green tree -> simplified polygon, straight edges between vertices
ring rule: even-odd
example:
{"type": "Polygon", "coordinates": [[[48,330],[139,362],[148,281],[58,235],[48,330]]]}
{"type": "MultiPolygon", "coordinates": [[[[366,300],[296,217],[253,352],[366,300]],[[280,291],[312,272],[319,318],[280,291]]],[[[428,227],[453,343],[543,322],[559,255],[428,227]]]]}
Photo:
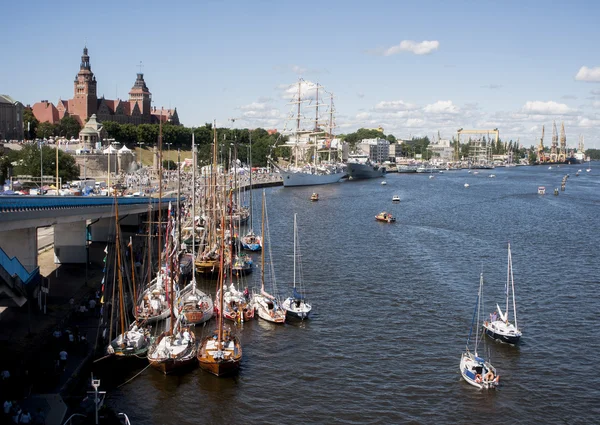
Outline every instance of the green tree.
{"type": "Polygon", "coordinates": [[[113,121],[103,121],[102,124],[107,133],[108,137],[109,138],[113,138],[116,142],[121,142],[122,140],[121,124],[118,123],[113,121]]]}
{"type": "MultiPolygon", "coordinates": [[[[39,176],[40,172],[40,161],[43,157],[43,175],[56,175],[56,149],[48,146],[43,146],[42,156],[40,150],[37,144],[29,144],[22,147],[24,148],[17,152],[16,158],[13,160],[18,164],[14,170],[14,175],[24,175],[39,176]]],[[[58,149],[59,176],[63,182],[79,178],[79,168],[73,156],[58,149]]]]}
{"type": "Polygon", "coordinates": [[[36,130],[40,122],[35,118],[31,109],[26,107],[23,112],[23,116],[24,134],[27,139],[32,139],[37,135],[36,130]],[[28,130],[28,124],[29,126],[29,133],[28,130]]]}
{"type": "Polygon", "coordinates": [[[36,131],[36,137],[41,139],[48,138],[55,135],[56,131],[56,125],[52,124],[48,122],[42,122],[37,126],[36,131]]]}
{"type": "Polygon", "coordinates": [[[168,170],[176,170],[177,168],[176,162],[172,160],[163,160],[163,169],[168,170]]]}
{"type": "Polygon", "coordinates": [[[73,138],[77,138],[79,133],[81,129],[81,126],[78,120],[72,116],[66,114],[60,121],[56,129],[57,134],[64,137],[68,139],[73,138]]]}

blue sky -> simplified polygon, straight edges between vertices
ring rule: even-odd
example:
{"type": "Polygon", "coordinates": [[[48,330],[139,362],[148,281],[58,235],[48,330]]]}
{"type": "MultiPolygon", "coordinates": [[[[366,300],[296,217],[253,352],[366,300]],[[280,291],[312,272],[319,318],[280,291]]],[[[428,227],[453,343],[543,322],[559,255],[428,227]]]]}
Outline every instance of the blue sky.
{"type": "Polygon", "coordinates": [[[400,138],[441,133],[443,138],[450,138],[458,128],[499,128],[502,139],[519,139],[526,147],[538,142],[543,124],[546,128],[545,144],[549,146],[552,122],[564,121],[568,146],[576,146],[579,134],[585,135],[586,147],[600,148],[600,58],[598,54],[600,2],[484,1],[301,1],[249,1],[109,2],[13,2],[3,7],[3,34],[10,34],[10,42],[1,44],[0,91],[30,105],[45,98],[53,102],[73,97],[73,80],[78,70],[82,48],[87,42],[92,66],[98,82],[98,94],[110,98],[127,98],[140,62],[156,107],[177,107],[181,121],[188,126],[198,126],[215,119],[220,126],[283,128],[290,109],[286,99],[286,89],[301,78],[320,84],[335,95],[337,134],[377,125],[400,138]]]}

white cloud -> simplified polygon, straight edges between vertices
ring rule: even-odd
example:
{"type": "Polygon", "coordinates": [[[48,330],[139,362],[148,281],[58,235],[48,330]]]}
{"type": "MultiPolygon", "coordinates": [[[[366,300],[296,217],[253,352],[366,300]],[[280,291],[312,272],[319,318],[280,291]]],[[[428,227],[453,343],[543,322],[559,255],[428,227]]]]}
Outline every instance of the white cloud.
{"type": "Polygon", "coordinates": [[[269,106],[266,102],[262,102],[258,101],[260,102],[252,102],[251,104],[240,106],[239,109],[244,110],[266,110],[269,106]]]}
{"type": "Polygon", "coordinates": [[[417,55],[425,55],[430,53],[438,49],[440,44],[438,40],[417,42],[410,40],[402,40],[399,45],[392,46],[386,49],[376,51],[384,56],[389,56],[397,54],[403,52],[408,52],[413,53],[417,55]]]}
{"type": "Polygon", "coordinates": [[[422,119],[416,118],[411,118],[406,120],[406,127],[423,127],[425,123],[426,122],[422,119]]]}
{"type": "Polygon", "coordinates": [[[581,118],[577,124],[581,127],[600,127],[600,119],[581,118]]]}
{"type": "Polygon", "coordinates": [[[596,89],[598,90],[591,90],[590,93],[595,96],[600,96],[600,89],[596,89]]]}
{"type": "Polygon", "coordinates": [[[372,116],[370,113],[366,112],[361,112],[357,114],[356,117],[357,120],[366,120],[371,118],[372,116]]]}
{"type": "Polygon", "coordinates": [[[592,104],[593,107],[596,108],[600,108],[600,101],[593,101],[592,104]]]}
{"type": "Polygon", "coordinates": [[[378,103],[375,107],[375,111],[402,111],[413,110],[417,108],[415,105],[405,102],[401,100],[395,101],[382,101],[378,103]]]}
{"type": "Polygon", "coordinates": [[[425,106],[423,110],[427,113],[440,114],[458,114],[460,111],[458,107],[452,103],[449,99],[448,101],[438,101],[433,104],[425,106]]]}
{"type": "Polygon", "coordinates": [[[521,110],[525,113],[535,115],[558,115],[571,114],[576,111],[565,104],[559,103],[552,101],[542,102],[544,101],[527,101],[521,110]]]}
{"type": "Polygon", "coordinates": [[[307,72],[307,68],[302,67],[298,65],[290,65],[290,67],[291,71],[295,73],[300,75],[305,73],[307,72]]]}
{"type": "Polygon", "coordinates": [[[600,67],[589,68],[586,66],[582,66],[574,78],[579,81],[594,82],[600,82],[600,67]]]}

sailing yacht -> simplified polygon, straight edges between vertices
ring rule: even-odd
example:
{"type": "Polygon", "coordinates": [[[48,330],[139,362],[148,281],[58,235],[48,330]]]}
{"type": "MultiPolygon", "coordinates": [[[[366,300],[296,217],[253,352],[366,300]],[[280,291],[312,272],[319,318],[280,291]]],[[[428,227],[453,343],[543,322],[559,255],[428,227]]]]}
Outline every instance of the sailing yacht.
{"type": "MultiPolygon", "coordinates": [[[[112,340],[112,317],[111,319],[110,334],[109,338],[110,342],[106,351],[109,355],[114,355],[118,357],[132,357],[145,356],[151,343],[149,333],[144,328],[138,326],[137,315],[135,322],[129,325],[126,312],[125,299],[121,262],[122,258],[121,251],[121,244],[118,207],[118,202],[115,194],[115,201],[116,239],[115,243],[116,249],[116,260],[115,264],[118,280],[112,284],[117,285],[119,298],[118,309],[115,309],[115,313],[118,314],[120,333],[112,340]]],[[[133,255],[131,255],[132,267],[132,286],[135,292],[135,281],[134,274],[133,255]]],[[[128,247],[132,247],[131,239],[128,247]]]]}
{"type": "Polygon", "coordinates": [[[330,96],[329,121],[329,132],[321,130],[320,125],[319,106],[324,105],[319,100],[319,89],[323,87],[317,84],[309,87],[315,89],[316,95],[316,102],[314,106],[316,111],[313,130],[301,130],[301,124],[302,118],[301,105],[307,101],[302,98],[302,84],[304,80],[299,79],[297,95],[291,105],[297,105],[296,118],[296,129],[292,132],[293,144],[287,146],[293,148],[294,164],[284,169],[270,161],[272,165],[278,169],[283,181],[284,187],[305,186],[319,185],[336,183],[346,176],[344,165],[333,162],[331,158],[333,135],[333,95],[330,96]],[[329,150],[329,157],[327,162],[319,161],[319,146],[329,150]],[[312,157],[313,162],[307,162],[303,159],[308,156],[312,157]]]}
{"type": "MultiPolygon", "coordinates": [[[[183,321],[187,324],[200,324],[209,320],[213,315],[214,307],[211,297],[198,289],[195,275],[196,269],[194,261],[192,261],[192,279],[190,283],[182,289],[178,302],[181,307],[178,313],[183,315],[183,321]]],[[[193,222],[192,224],[195,228],[196,200],[196,178],[197,156],[197,150],[195,144],[194,134],[192,134],[193,162],[192,187],[192,212],[193,222]]],[[[192,230],[192,257],[196,259],[195,245],[196,247],[195,234],[195,229],[192,230]]]]}
{"type": "Polygon", "coordinates": [[[509,242],[508,249],[507,280],[505,287],[506,303],[504,313],[497,303],[497,309],[494,313],[490,314],[490,320],[483,323],[483,328],[486,334],[492,338],[498,340],[511,344],[518,343],[523,333],[518,329],[517,322],[516,308],[512,262],[510,243],[509,242]],[[512,296],[514,324],[510,323],[509,318],[509,303],[511,291],[512,296]]]}
{"type": "MultiPolygon", "coordinates": [[[[170,302],[170,314],[169,329],[161,334],[151,346],[148,351],[147,357],[151,366],[167,374],[180,370],[193,365],[196,361],[197,346],[194,332],[189,329],[182,326],[182,322],[183,314],[176,319],[174,302],[170,302]]],[[[172,257],[176,250],[172,249],[176,241],[172,240],[171,223],[171,204],[169,204],[168,214],[167,241],[167,256],[166,261],[169,266],[175,263],[172,257]]],[[[172,276],[174,272],[173,267],[167,267],[167,275],[169,278],[169,300],[175,300],[174,280],[172,276]]]]}
{"type": "MultiPolygon", "coordinates": [[[[231,333],[231,330],[224,326],[224,314],[219,314],[217,328],[208,336],[203,339],[199,347],[197,354],[197,359],[201,368],[217,376],[222,376],[235,373],[239,370],[240,363],[242,358],[242,347],[239,338],[231,333]]],[[[219,293],[223,294],[224,266],[224,246],[222,243],[220,247],[219,288],[219,293]]],[[[223,313],[224,307],[224,297],[219,296],[219,311],[223,313]]],[[[225,222],[223,217],[221,223],[222,238],[224,238],[224,232],[225,222]]]]}
{"type": "Polygon", "coordinates": [[[479,289],[473,317],[471,327],[466,345],[466,351],[461,355],[460,370],[462,376],[466,382],[480,389],[491,389],[496,388],[499,382],[499,376],[491,363],[478,355],[478,347],[480,339],[479,326],[479,317],[481,312],[481,308],[483,288],[483,273],[481,273],[479,289]],[[475,345],[473,353],[469,350],[469,344],[473,329],[475,329],[475,345]],[[477,326],[473,327],[476,318],[477,320],[477,326]]]}
{"type": "Polygon", "coordinates": [[[306,302],[304,295],[297,292],[296,286],[297,264],[299,265],[299,276],[302,276],[302,270],[301,263],[299,260],[300,255],[299,253],[297,221],[297,217],[294,213],[294,256],[293,279],[293,284],[292,295],[285,300],[284,301],[282,306],[286,313],[286,318],[293,318],[301,320],[307,319],[310,313],[312,308],[310,304],[306,302]]]}
{"type": "Polygon", "coordinates": [[[252,145],[251,132],[249,132],[250,137],[249,142],[249,180],[250,202],[250,209],[249,213],[250,225],[249,229],[245,236],[241,237],[241,242],[243,249],[254,251],[258,251],[262,249],[262,238],[254,233],[253,228],[253,217],[254,213],[253,206],[253,195],[252,172],[252,145]]]}
{"type": "MultiPolygon", "coordinates": [[[[253,295],[253,301],[254,307],[257,312],[259,317],[264,320],[275,323],[284,324],[286,317],[286,310],[283,309],[278,300],[277,297],[270,294],[265,291],[265,249],[263,249],[261,253],[261,292],[253,295]]],[[[268,236],[265,240],[269,240],[268,223],[267,226],[267,233],[265,233],[266,209],[265,191],[263,189],[262,208],[262,234],[268,236]]],[[[270,258],[271,277],[273,290],[275,290],[275,279],[272,258],[270,258]]],[[[269,254],[271,257],[271,250],[269,244],[269,254]]]]}

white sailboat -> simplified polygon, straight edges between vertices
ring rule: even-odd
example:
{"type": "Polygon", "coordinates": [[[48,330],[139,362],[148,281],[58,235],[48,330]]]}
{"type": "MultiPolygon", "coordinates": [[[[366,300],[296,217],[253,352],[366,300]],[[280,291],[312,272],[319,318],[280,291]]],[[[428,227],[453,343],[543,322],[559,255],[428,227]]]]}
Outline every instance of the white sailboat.
{"type": "Polygon", "coordinates": [[[262,238],[254,233],[253,228],[253,217],[254,213],[253,206],[253,195],[252,172],[252,145],[251,132],[249,132],[250,137],[249,142],[249,181],[250,203],[250,226],[248,231],[245,236],[241,238],[242,247],[247,250],[254,251],[258,251],[262,249],[262,238]]]}
{"type": "Polygon", "coordinates": [[[497,309],[494,313],[490,314],[490,320],[484,322],[483,327],[487,335],[493,338],[510,344],[514,344],[518,343],[522,334],[517,325],[517,320],[513,273],[511,251],[509,242],[508,249],[507,280],[505,285],[506,303],[504,313],[497,303],[497,309]],[[512,294],[514,324],[510,323],[509,318],[509,302],[511,292],[512,294]]]}
{"type": "MultiPolygon", "coordinates": [[[[253,295],[252,300],[255,309],[261,319],[274,323],[284,324],[286,317],[286,311],[281,306],[277,297],[266,292],[265,287],[265,251],[264,246],[261,252],[261,292],[253,295]]],[[[262,241],[270,241],[268,228],[265,234],[266,208],[265,193],[263,189],[262,212],[262,234],[267,236],[262,241]]],[[[273,264],[271,256],[271,250],[270,243],[268,243],[270,262],[269,266],[271,270],[270,276],[272,281],[272,288],[275,292],[275,280],[273,264]]]]}
{"type": "MultiPolygon", "coordinates": [[[[214,308],[211,297],[206,294],[197,287],[195,262],[192,260],[192,279],[190,283],[183,288],[179,297],[177,315],[183,315],[183,322],[186,324],[200,324],[212,319],[214,308]]],[[[197,156],[194,134],[192,132],[192,155],[193,159],[192,192],[192,217],[195,218],[196,214],[196,178],[197,156]]],[[[193,218],[192,223],[192,254],[194,259],[196,258],[195,245],[196,247],[195,234],[195,221],[193,218]]]]}
{"type": "Polygon", "coordinates": [[[333,140],[332,130],[333,126],[333,96],[331,96],[329,130],[327,135],[325,145],[329,144],[329,158],[327,162],[319,162],[319,136],[327,133],[320,129],[319,106],[319,93],[320,85],[315,85],[316,95],[316,116],[313,130],[301,130],[302,117],[301,112],[301,104],[305,102],[302,98],[302,79],[299,79],[297,97],[291,104],[297,105],[296,122],[296,127],[293,132],[294,140],[293,144],[288,146],[293,147],[294,164],[284,169],[271,162],[278,169],[282,177],[284,187],[321,185],[336,183],[346,176],[346,172],[342,164],[331,162],[331,144],[333,140]],[[303,160],[307,156],[311,156],[314,161],[307,163],[303,160]]]}
{"type": "Polygon", "coordinates": [[[483,273],[481,273],[478,295],[471,326],[466,346],[466,351],[461,355],[460,368],[461,375],[466,382],[480,389],[492,389],[497,387],[499,382],[499,376],[493,366],[482,357],[478,356],[478,347],[480,339],[479,326],[479,316],[481,312],[481,307],[483,292],[483,273]],[[475,345],[473,353],[469,349],[469,344],[473,329],[475,329],[475,345]],[[474,327],[475,318],[477,319],[477,325],[474,327]]]}
{"type": "Polygon", "coordinates": [[[299,274],[302,277],[302,270],[301,263],[299,260],[300,255],[299,253],[298,238],[297,219],[297,215],[294,213],[294,256],[293,279],[293,283],[292,296],[288,297],[282,304],[283,308],[287,313],[285,317],[303,320],[308,318],[312,308],[310,304],[306,302],[304,295],[297,292],[296,286],[297,266],[298,264],[299,274]]]}

